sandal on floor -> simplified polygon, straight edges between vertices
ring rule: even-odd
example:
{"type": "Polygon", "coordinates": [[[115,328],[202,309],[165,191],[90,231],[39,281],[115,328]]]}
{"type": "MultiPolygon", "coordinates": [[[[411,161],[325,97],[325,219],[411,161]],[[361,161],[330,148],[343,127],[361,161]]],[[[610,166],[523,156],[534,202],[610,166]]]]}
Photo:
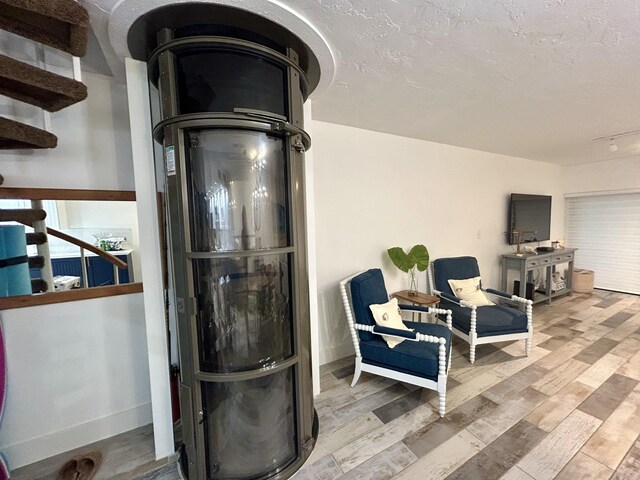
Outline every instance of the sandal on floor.
{"type": "Polygon", "coordinates": [[[102,460],[102,455],[99,451],[95,451],[87,454],[81,457],[78,461],[77,465],[77,469],[79,473],[77,480],[89,480],[93,478],[99,467],[102,460]]]}
{"type": "Polygon", "coordinates": [[[74,457],[66,462],[58,472],[57,480],[77,480],[79,475],[78,468],[78,457],[74,457]]]}

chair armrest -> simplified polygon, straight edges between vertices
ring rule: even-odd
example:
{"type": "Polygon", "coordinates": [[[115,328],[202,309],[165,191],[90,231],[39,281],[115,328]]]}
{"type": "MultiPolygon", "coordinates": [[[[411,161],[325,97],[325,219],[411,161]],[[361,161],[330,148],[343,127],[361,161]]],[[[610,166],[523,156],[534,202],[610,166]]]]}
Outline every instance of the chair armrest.
{"type": "Polygon", "coordinates": [[[436,290],[432,291],[439,297],[456,304],[463,307],[469,308],[474,310],[478,307],[464,300],[458,298],[454,296],[447,293],[436,290]]]}
{"type": "Polygon", "coordinates": [[[485,289],[482,289],[487,292],[518,303],[527,304],[528,302],[532,303],[532,301],[528,299],[515,295],[511,295],[507,293],[493,289],[489,288],[485,289]]]}
{"type": "Polygon", "coordinates": [[[436,290],[432,291],[439,297],[457,304],[460,305],[459,300],[458,298],[454,296],[447,293],[436,290]]]}
{"type": "Polygon", "coordinates": [[[400,338],[412,341],[421,341],[433,343],[438,343],[442,345],[446,344],[446,338],[436,336],[421,334],[414,331],[407,331],[377,326],[359,324],[355,324],[354,326],[356,330],[366,331],[378,335],[382,335],[400,338]]]}
{"type": "Polygon", "coordinates": [[[402,310],[417,312],[422,313],[431,313],[431,307],[424,307],[415,305],[399,304],[398,307],[402,310]]]}
{"type": "Polygon", "coordinates": [[[416,332],[413,330],[404,330],[386,327],[375,325],[373,328],[373,333],[378,334],[385,335],[390,336],[388,335],[409,339],[416,340],[416,332]]]}
{"type": "Polygon", "coordinates": [[[504,298],[511,299],[512,295],[507,294],[507,293],[490,288],[486,288],[488,289],[481,289],[487,292],[504,298]]]}
{"type": "Polygon", "coordinates": [[[445,314],[449,311],[447,310],[434,307],[424,307],[415,305],[399,304],[398,306],[402,311],[413,312],[420,314],[427,314],[431,313],[440,314],[445,314]]]}

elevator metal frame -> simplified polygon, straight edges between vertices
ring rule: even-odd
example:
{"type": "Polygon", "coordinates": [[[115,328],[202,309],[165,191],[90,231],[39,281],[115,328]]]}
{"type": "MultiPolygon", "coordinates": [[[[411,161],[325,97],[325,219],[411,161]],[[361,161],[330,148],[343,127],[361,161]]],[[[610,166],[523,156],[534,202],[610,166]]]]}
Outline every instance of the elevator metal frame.
{"type": "Polygon", "coordinates": [[[164,154],[172,149],[175,160],[175,174],[166,176],[169,243],[171,247],[169,267],[173,273],[175,289],[174,303],[177,321],[180,367],[180,402],[184,445],[188,463],[188,476],[192,479],[208,479],[205,440],[202,382],[229,382],[246,380],[273,374],[294,366],[295,408],[297,435],[297,458],[283,469],[267,477],[271,479],[286,479],[300,468],[312,451],[317,433],[317,417],[314,412],[311,371],[308,280],[304,202],[304,151],[310,147],[310,138],[303,128],[303,105],[307,82],[305,75],[298,65],[298,54],[290,47],[285,55],[253,42],[225,37],[203,36],[174,39],[172,30],[165,28],[158,33],[158,46],[151,54],[148,62],[151,82],[157,71],[157,84],[160,96],[161,120],[153,129],[154,138],[163,145],[164,154]],[[192,252],[186,168],[185,137],[190,130],[201,128],[247,130],[267,133],[282,138],[288,155],[286,160],[288,184],[290,243],[286,248],[215,252],[192,252]],[[292,278],[293,355],[272,367],[234,373],[217,373],[203,372],[200,367],[193,268],[192,260],[266,255],[290,253],[292,278]],[[288,119],[268,112],[239,108],[231,112],[211,112],[179,115],[178,108],[175,52],[179,49],[202,46],[211,47],[257,55],[286,67],[288,119]]]}

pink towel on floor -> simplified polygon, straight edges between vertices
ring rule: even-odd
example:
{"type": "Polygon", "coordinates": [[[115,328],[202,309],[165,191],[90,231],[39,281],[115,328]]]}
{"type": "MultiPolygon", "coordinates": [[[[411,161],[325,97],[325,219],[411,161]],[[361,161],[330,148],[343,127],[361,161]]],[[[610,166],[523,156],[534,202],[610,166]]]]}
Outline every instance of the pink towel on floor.
{"type": "MultiPolygon", "coordinates": [[[[6,396],[7,375],[5,351],[4,335],[1,318],[0,321],[0,423],[1,423],[4,411],[6,396]]],[[[0,480],[8,480],[10,477],[10,472],[5,458],[0,452],[0,480]]]]}
{"type": "Polygon", "coordinates": [[[8,467],[7,462],[5,458],[1,453],[0,456],[0,480],[9,480],[10,476],[10,471],[8,467]]]}
{"type": "Polygon", "coordinates": [[[3,416],[5,406],[7,377],[6,362],[5,354],[4,335],[2,323],[0,318],[0,423],[1,423],[3,416]]]}

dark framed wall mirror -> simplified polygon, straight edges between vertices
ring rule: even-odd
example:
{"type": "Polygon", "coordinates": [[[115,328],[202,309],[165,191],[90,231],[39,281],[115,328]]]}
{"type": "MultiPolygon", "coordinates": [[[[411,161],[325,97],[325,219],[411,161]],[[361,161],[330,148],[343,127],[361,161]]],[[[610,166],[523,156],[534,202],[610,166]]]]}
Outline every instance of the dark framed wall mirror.
{"type": "Polygon", "coordinates": [[[138,228],[135,191],[21,188],[0,188],[0,309],[15,308],[142,292],[138,228]]]}

